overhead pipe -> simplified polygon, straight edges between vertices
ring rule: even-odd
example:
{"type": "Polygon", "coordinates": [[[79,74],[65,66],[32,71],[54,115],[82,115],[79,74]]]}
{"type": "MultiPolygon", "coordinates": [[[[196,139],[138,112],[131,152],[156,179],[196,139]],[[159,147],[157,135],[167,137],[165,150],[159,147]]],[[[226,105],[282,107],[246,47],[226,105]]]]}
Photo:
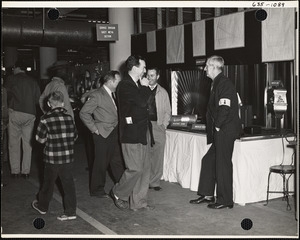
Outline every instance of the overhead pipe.
{"type": "Polygon", "coordinates": [[[96,23],[80,22],[70,22],[61,20],[51,21],[47,19],[43,19],[23,18],[3,17],[2,32],[2,37],[3,43],[9,46],[24,45],[33,45],[54,47],[60,45],[68,45],[75,46],[82,45],[91,46],[99,44],[96,39],[96,23]]]}

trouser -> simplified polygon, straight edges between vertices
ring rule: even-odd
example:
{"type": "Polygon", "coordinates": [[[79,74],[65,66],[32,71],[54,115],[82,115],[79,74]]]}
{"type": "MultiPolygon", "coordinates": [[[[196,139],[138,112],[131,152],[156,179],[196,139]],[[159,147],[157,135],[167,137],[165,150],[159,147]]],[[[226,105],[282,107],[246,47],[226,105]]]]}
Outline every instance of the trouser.
{"type": "Polygon", "coordinates": [[[34,126],[35,116],[27,113],[15,111],[13,109],[9,109],[9,122],[8,126],[9,140],[9,154],[11,170],[11,174],[19,174],[20,172],[23,174],[29,174],[30,172],[32,151],[32,138],[34,126]],[[23,156],[22,159],[22,168],[20,167],[21,163],[21,147],[20,149],[21,139],[22,141],[23,156]]]}
{"type": "Polygon", "coordinates": [[[119,182],[113,187],[113,191],[116,196],[123,200],[128,201],[128,197],[129,199],[130,209],[135,209],[142,208],[147,206],[147,197],[149,185],[150,175],[149,149],[150,145],[150,138],[149,133],[147,134],[148,138],[147,145],[137,144],[132,144],[122,143],[122,151],[125,163],[126,170],[124,172],[119,182]]]}
{"type": "Polygon", "coordinates": [[[76,215],[76,197],[75,186],[73,178],[73,163],[59,164],[53,164],[45,163],[44,172],[44,178],[42,187],[38,195],[38,208],[43,211],[48,211],[49,204],[51,199],[52,199],[55,182],[58,176],[60,178],[62,185],[64,194],[63,201],[65,209],[64,213],[67,215],[76,215]]]}
{"type": "Polygon", "coordinates": [[[152,122],[153,135],[154,137],[155,143],[152,148],[151,146],[150,149],[150,153],[149,160],[151,165],[150,182],[150,186],[152,187],[156,187],[160,186],[160,180],[162,176],[163,172],[164,151],[165,144],[166,140],[166,131],[164,125],[157,125],[157,122],[153,121],[152,122]]]}
{"type": "Polygon", "coordinates": [[[109,164],[115,181],[119,181],[124,171],[124,167],[123,160],[121,155],[120,146],[118,140],[118,131],[117,126],[110,134],[106,139],[100,135],[93,134],[95,154],[95,157],[93,165],[90,190],[91,194],[105,194],[104,188],[106,180],[106,172],[109,164]]]}
{"type": "Polygon", "coordinates": [[[9,156],[8,153],[8,131],[7,126],[3,126],[2,133],[2,149],[3,153],[2,154],[2,161],[4,162],[8,161],[9,156]]]}
{"type": "Polygon", "coordinates": [[[1,133],[1,140],[2,144],[1,153],[1,184],[4,184],[5,186],[3,179],[4,181],[4,161],[5,163],[8,159],[8,151],[7,134],[7,128],[4,124],[1,133]]]}
{"type": "Polygon", "coordinates": [[[227,134],[220,130],[218,133],[217,130],[214,134],[214,141],[208,151],[205,155],[202,160],[201,170],[198,188],[198,195],[210,196],[214,196],[215,183],[217,186],[216,190],[217,198],[216,202],[220,204],[229,205],[233,204],[233,177],[232,156],[234,145],[235,137],[227,134]]]}
{"type": "Polygon", "coordinates": [[[95,153],[94,146],[93,135],[90,131],[85,125],[84,127],[83,133],[84,137],[84,141],[86,154],[88,167],[89,175],[89,185],[91,181],[91,179],[93,166],[94,158],[94,151],[95,153]]]}

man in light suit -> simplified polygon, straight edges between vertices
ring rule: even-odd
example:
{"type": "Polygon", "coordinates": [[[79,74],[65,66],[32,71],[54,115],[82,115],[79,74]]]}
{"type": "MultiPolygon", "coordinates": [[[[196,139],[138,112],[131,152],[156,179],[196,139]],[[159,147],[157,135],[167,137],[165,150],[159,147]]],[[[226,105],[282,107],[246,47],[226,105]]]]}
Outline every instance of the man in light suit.
{"type": "Polygon", "coordinates": [[[104,76],[104,85],[89,95],[89,99],[85,103],[80,112],[80,117],[83,122],[92,133],[94,142],[95,149],[94,160],[91,179],[90,190],[90,195],[101,198],[106,198],[110,197],[105,193],[104,186],[105,188],[106,172],[109,164],[110,165],[115,182],[118,182],[124,170],[124,168],[119,147],[118,134],[118,119],[117,108],[113,94],[114,94],[121,79],[118,71],[110,71],[104,76]]]}
{"type": "Polygon", "coordinates": [[[163,170],[164,150],[166,139],[166,129],[169,123],[171,115],[171,109],[169,97],[167,91],[157,83],[160,78],[160,72],[158,68],[154,67],[147,69],[147,77],[149,81],[149,87],[152,93],[148,100],[149,118],[152,124],[153,128],[153,134],[155,143],[151,149],[150,147],[150,155],[151,171],[149,189],[153,189],[157,191],[161,190],[160,184],[160,180],[163,174],[163,170]]]}

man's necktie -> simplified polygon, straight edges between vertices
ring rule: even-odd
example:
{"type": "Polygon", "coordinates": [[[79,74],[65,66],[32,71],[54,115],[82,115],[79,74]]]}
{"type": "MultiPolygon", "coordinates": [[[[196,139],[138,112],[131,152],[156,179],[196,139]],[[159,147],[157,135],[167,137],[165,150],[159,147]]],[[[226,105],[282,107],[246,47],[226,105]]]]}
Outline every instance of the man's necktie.
{"type": "Polygon", "coordinates": [[[110,93],[112,94],[112,98],[114,102],[116,107],[117,107],[117,101],[116,97],[115,92],[110,93]]]}
{"type": "Polygon", "coordinates": [[[150,135],[150,144],[152,148],[155,143],[153,132],[153,128],[152,124],[150,120],[148,120],[149,131],[150,135]]]}
{"type": "Polygon", "coordinates": [[[137,83],[138,88],[140,88],[142,86],[140,82],[140,80],[138,80],[137,83]]]}

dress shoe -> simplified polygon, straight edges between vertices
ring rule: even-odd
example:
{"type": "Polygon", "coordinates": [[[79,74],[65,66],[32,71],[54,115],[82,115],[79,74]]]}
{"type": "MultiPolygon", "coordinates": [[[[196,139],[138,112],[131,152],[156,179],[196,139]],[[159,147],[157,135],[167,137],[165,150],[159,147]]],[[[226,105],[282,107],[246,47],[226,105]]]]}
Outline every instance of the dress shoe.
{"type": "Polygon", "coordinates": [[[29,179],[29,174],[22,174],[22,177],[25,179],[29,179]]]}
{"type": "Polygon", "coordinates": [[[200,196],[199,198],[192,200],[190,200],[190,203],[193,204],[207,203],[211,203],[215,201],[215,198],[212,196],[207,197],[209,196],[200,196]]]}
{"type": "Polygon", "coordinates": [[[160,191],[162,188],[159,186],[155,186],[157,187],[149,187],[149,189],[152,189],[156,191],[160,191]]]}
{"type": "Polygon", "coordinates": [[[208,206],[206,207],[213,209],[224,209],[222,208],[232,209],[233,208],[233,204],[229,205],[225,205],[217,203],[212,203],[214,204],[208,204],[208,206]]]}
{"type": "Polygon", "coordinates": [[[109,194],[112,199],[113,199],[114,203],[116,206],[117,207],[122,210],[125,210],[129,208],[128,203],[128,202],[116,197],[117,196],[113,193],[112,188],[109,194]]]}

